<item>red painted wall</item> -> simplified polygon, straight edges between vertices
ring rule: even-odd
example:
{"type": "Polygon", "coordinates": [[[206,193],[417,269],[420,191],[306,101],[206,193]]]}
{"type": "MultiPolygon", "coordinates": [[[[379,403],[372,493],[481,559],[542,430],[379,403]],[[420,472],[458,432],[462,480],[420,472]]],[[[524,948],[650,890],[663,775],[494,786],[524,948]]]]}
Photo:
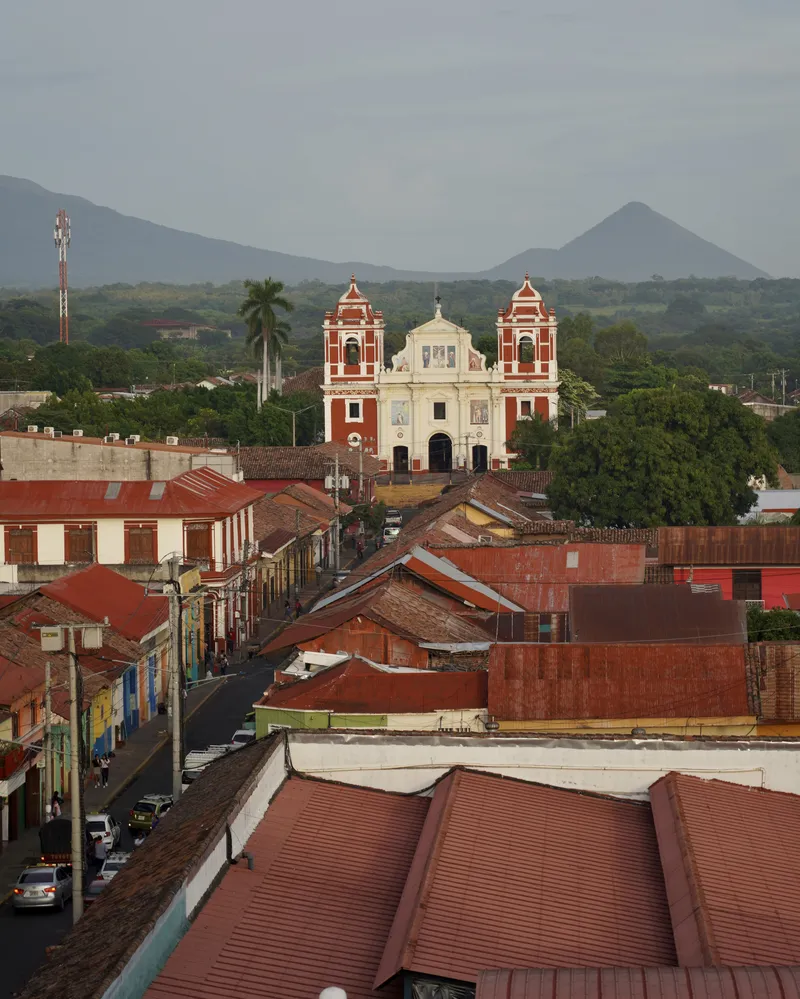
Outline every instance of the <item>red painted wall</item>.
{"type": "MultiPolygon", "coordinates": [[[[800,566],[762,568],[762,596],[766,609],[786,606],[782,595],[800,592],[800,566]]],[[[733,599],[733,569],[729,567],[709,567],[705,568],[695,568],[691,576],[693,582],[700,584],[720,584],[723,599],[733,599]]],[[[689,581],[690,569],[675,567],[673,580],[677,583],[685,583],[689,581]]]]}
{"type": "Polygon", "coordinates": [[[516,426],[517,418],[517,401],[516,397],[510,396],[506,396],[505,403],[505,441],[510,439],[516,426]]]}
{"type": "Polygon", "coordinates": [[[424,669],[428,668],[428,651],[420,648],[412,642],[398,636],[363,617],[358,625],[355,621],[349,622],[327,633],[299,646],[303,651],[325,652],[335,654],[339,652],[359,654],[375,662],[424,669]]]}
{"type": "Polygon", "coordinates": [[[534,399],[534,413],[539,414],[544,421],[549,421],[550,417],[549,408],[549,400],[547,396],[536,396],[534,399]]]}
{"type": "Polygon", "coordinates": [[[373,397],[359,397],[362,402],[362,420],[358,422],[346,421],[346,398],[332,398],[331,405],[331,439],[335,441],[346,442],[350,434],[357,433],[363,438],[371,438],[365,446],[370,448],[373,453],[377,451],[378,422],[377,407],[377,399],[373,397]]]}

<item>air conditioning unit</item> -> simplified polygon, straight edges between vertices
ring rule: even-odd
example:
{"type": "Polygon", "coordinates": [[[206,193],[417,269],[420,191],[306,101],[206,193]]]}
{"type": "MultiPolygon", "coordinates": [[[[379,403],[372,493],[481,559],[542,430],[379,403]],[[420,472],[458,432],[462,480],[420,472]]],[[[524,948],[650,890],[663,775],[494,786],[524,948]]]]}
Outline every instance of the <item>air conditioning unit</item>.
{"type": "Polygon", "coordinates": [[[166,436],[165,443],[170,446],[177,446],[179,442],[179,438],[176,436],[166,436]]]}
{"type": "Polygon", "coordinates": [[[108,435],[103,438],[103,442],[106,443],[111,443],[115,442],[115,439],[113,435],[108,435]]]}
{"type": "Polygon", "coordinates": [[[111,433],[108,435],[108,439],[112,441],[116,442],[120,440],[120,434],[118,433],[111,433]]]}
{"type": "Polygon", "coordinates": [[[28,425],[27,428],[27,432],[30,433],[38,433],[39,429],[38,425],[28,425]]]}
{"type": "Polygon", "coordinates": [[[53,436],[54,432],[54,428],[51,426],[47,427],[47,426],[43,428],[43,433],[48,436],[53,436]]]}
{"type": "Polygon", "coordinates": [[[54,430],[52,436],[55,438],[62,438],[63,434],[63,432],[59,430],[54,430]]]}
{"type": "Polygon", "coordinates": [[[73,429],[72,434],[73,437],[80,437],[84,436],[84,431],[81,429],[73,429]]]}
{"type": "Polygon", "coordinates": [[[125,444],[130,446],[131,445],[135,445],[137,442],[135,438],[133,437],[128,437],[126,438],[125,439],[125,444]]]}
{"type": "Polygon", "coordinates": [[[130,435],[130,437],[126,439],[135,445],[135,443],[139,443],[141,439],[140,435],[130,435]]]}

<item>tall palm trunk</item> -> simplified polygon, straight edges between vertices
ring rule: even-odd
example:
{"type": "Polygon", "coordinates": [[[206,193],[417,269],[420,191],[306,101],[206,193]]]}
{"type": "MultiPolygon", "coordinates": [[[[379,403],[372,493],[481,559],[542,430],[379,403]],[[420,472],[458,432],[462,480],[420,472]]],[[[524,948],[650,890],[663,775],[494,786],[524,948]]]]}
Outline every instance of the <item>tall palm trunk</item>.
{"type": "Polygon", "coordinates": [[[268,338],[265,330],[263,338],[262,363],[262,404],[267,401],[269,394],[269,373],[268,338]]]}
{"type": "Polygon", "coordinates": [[[277,351],[275,358],[275,387],[278,395],[282,395],[282,356],[280,351],[277,351]]]}

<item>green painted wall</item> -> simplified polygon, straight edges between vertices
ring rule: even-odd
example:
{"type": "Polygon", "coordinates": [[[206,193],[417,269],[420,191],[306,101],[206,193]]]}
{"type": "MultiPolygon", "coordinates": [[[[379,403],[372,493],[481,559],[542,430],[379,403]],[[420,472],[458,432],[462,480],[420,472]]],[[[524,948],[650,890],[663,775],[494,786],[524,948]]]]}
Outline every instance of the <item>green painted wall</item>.
{"type": "Polygon", "coordinates": [[[268,734],[270,725],[279,725],[302,729],[355,728],[387,728],[388,719],[386,715],[348,714],[329,714],[328,712],[302,711],[255,706],[256,738],[262,738],[268,734]]]}

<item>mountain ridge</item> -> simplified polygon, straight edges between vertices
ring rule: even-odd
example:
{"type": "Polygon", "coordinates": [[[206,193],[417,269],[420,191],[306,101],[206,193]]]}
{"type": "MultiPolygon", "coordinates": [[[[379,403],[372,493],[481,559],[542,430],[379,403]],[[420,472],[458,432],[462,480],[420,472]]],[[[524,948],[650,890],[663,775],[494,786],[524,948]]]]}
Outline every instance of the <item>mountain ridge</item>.
{"type": "Polygon", "coordinates": [[[0,175],[0,287],[44,287],[54,285],[55,256],[47,235],[59,208],[65,208],[71,217],[75,238],[69,253],[70,285],[80,287],[143,282],[189,284],[226,281],[270,275],[290,285],[310,279],[342,284],[353,271],[364,281],[517,280],[527,271],[540,279],[601,277],[621,281],[647,280],[654,273],[668,280],[683,277],[769,277],[764,271],[707,241],[640,202],[630,202],[560,248],[529,248],[490,269],[476,272],[434,272],[406,270],[358,261],[335,262],[293,255],[186,232],[121,213],[78,196],[54,193],[28,179],[0,175]]]}

